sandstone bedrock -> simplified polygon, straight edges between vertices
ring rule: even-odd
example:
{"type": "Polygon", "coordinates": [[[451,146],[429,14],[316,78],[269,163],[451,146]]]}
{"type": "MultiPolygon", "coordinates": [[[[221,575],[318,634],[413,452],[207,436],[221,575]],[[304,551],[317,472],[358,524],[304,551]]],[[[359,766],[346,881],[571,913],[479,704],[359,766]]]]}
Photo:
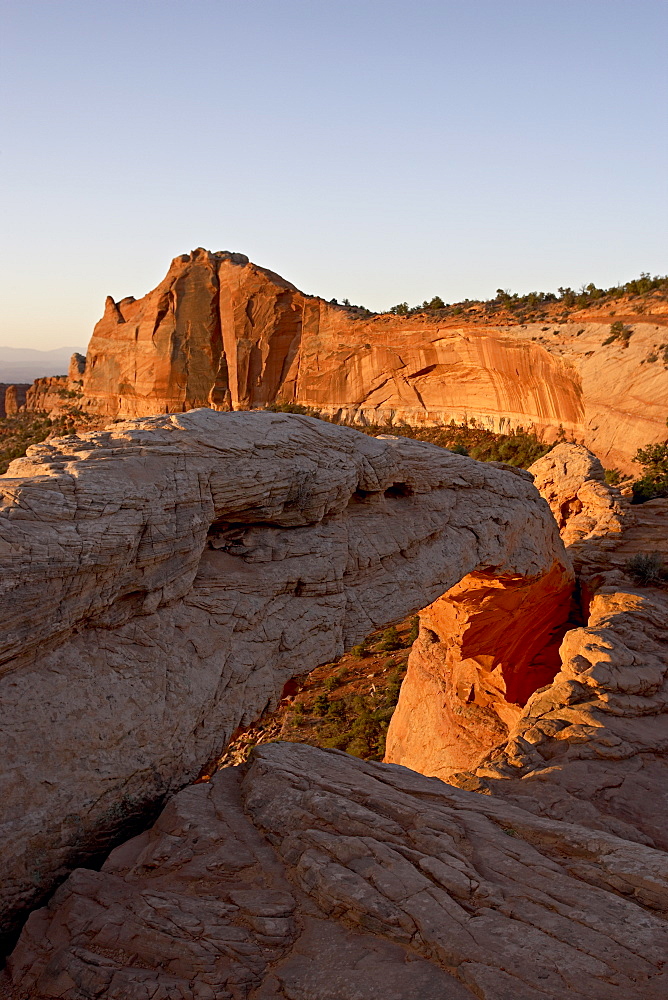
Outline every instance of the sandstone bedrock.
{"type": "Polygon", "coordinates": [[[6,1000],[87,1000],[91,997],[124,1000],[465,1000],[664,1000],[668,983],[663,968],[668,950],[666,854],[569,823],[542,818],[497,798],[468,792],[394,765],[362,762],[341,752],[279,742],[256,750],[249,766],[229,768],[175,796],[151,829],[114,850],[100,871],[79,869],[60,887],[48,906],[33,913],[11,958],[4,982],[6,1000]]]}
{"type": "Polygon", "coordinates": [[[7,861],[29,907],[40,895],[26,877],[36,857],[54,884],[111,832],[110,818],[96,807],[101,794],[123,812],[128,782],[155,796],[147,770],[132,771],[143,754],[171,792],[193,775],[193,745],[204,756],[240,718],[253,717],[295,667],[311,662],[310,631],[331,658],[371,627],[422,605],[420,626],[388,740],[388,756],[410,754],[412,767],[448,780],[299,744],[275,743],[256,748],[247,764],[223,770],[172,795],[155,823],[111,852],[98,871],[79,866],[29,919],[0,979],[2,1000],[184,1000],[664,1000],[668,987],[668,872],[665,831],[668,737],[668,599],[659,587],[637,588],[625,572],[627,555],[654,548],[668,556],[668,500],[631,507],[619,490],[605,485],[599,461],[580,445],[560,444],[528,472],[484,464],[403,437],[374,439],[301,416],[199,412],[114,425],[110,430],[35,446],[0,479],[6,498],[0,538],[12,540],[17,603],[5,633],[35,586],[28,567],[51,546],[63,595],[49,607],[28,659],[6,653],[7,678],[44,685],[50,718],[15,698],[13,771],[7,785],[7,861]],[[103,608],[89,611],[95,597],[85,572],[107,584],[103,608]],[[575,595],[584,625],[569,620],[575,595]],[[73,818],[91,817],[75,838],[73,818]],[[94,719],[96,744],[84,724],[94,719]]]}
{"type": "Polygon", "coordinates": [[[251,723],[278,698],[288,678],[335,658],[375,629],[428,605],[466,575],[480,571],[503,578],[549,580],[554,600],[546,619],[563,620],[563,595],[572,589],[572,569],[552,515],[527,474],[477,462],[429,444],[401,438],[375,438],[308,417],[264,412],[227,413],[205,410],[145,418],[32,446],[0,479],[2,722],[2,904],[7,928],[75,866],[103,850],[128,824],[195,777],[217,756],[238,726],[251,723]]]}
{"type": "Polygon", "coordinates": [[[463,787],[507,798],[539,814],[605,831],[667,851],[668,770],[668,596],[661,586],[638,587],[627,571],[628,558],[654,551],[668,563],[668,499],[632,506],[619,490],[606,484],[599,460],[582,446],[562,442],[531,467],[534,483],[551,507],[577,574],[576,599],[565,622],[546,610],[560,599],[547,577],[513,581],[473,572],[420,613],[420,631],[408,657],[408,669],[388,732],[386,759],[463,787]]]}

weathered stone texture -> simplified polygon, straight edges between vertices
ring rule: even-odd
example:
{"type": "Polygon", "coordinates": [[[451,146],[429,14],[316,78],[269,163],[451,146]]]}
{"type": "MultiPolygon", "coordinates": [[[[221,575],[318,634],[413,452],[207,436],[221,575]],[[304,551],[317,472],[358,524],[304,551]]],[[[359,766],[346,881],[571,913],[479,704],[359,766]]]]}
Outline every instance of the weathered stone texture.
{"type": "Polygon", "coordinates": [[[563,441],[529,468],[536,487],[549,504],[565,544],[571,547],[574,543],[595,540],[597,548],[614,546],[616,536],[631,523],[633,515],[618,489],[606,484],[603,466],[597,457],[584,446],[563,441]]]}
{"type": "Polygon", "coordinates": [[[386,760],[447,780],[451,774],[476,765],[483,754],[503,741],[521,714],[523,706],[536,689],[550,683],[559,668],[558,646],[571,609],[572,577],[556,564],[551,572],[531,581],[516,577],[494,577],[487,573],[469,574],[442,597],[420,612],[420,631],[409,656],[408,670],[387,736],[386,760]]]}
{"type": "Polygon", "coordinates": [[[29,387],[24,384],[15,384],[7,386],[4,396],[4,414],[1,416],[10,416],[18,414],[25,405],[26,401],[26,395],[29,387]]]}
{"type": "Polygon", "coordinates": [[[491,791],[540,814],[605,830],[668,850],[665,826],[668,804],[668,602],[664,590],[636,588],[624,566],[631,555],[658,551],[668,563],[668,500],[657,500],[632,508],[616,488],[605,485],[601,463],[582,446],[563,443],[531,467],[535,483],[552,508],[577,570],[584,627],[566,621],[568,610],[564,605],[564,627],[553,629],[551,641],[540,651],[541,603],[549,577],[504,588],[499,580],[487,581],[478,573],[466,578],[422,612],[420,634],[410,653],[407,674],[388,735],[386,759],[477,791],[491,791]]]}
{"type": "Polygon", "coordinates": [[[30,387],[30,384],[20,383],[12,384],[0,383],[0,418],[16,414],[26,402],[26,394],[30,387]]]}
{"type": "Polygon", "coordinates": [[[668,850],[665,819],[668,809],[668,601],[662,593],[604,587],[592,600],[587,626],[567,632],[561,648],[562,668],[550,686],[532,696],[506,740],[471,771],[448,779],[466,788],[490,791],[539,814],[612,832],[627,839],[668,850]]]}
{"type": "Polygon", "coordinates": [[[202,409],[188,414],[148,418],[34,446],[0,478],[0,543],[2,555],[0,625],[3,713],[2,833],[4,913],[34,904],[55,882],[166,795],[198,775],[240,725],[254,721],[293,675],[333,659],[374,629],[427,605],[469,572],[538,579],[553,572],[568,580],[569,564],[549,510],[527,478],[401,437],[379,440],[305,416],[264,413],[219,413],[202,409]]]}
{"type": "Polygon", "coordinates": [[[5,983],[6,1000],[83,1000],[96,995],[112,1000],[189,997],[199,1000],[474,1000],[576,1000],[663,1000],[668,984],[663,968],[668,948],[668,872],[664,853],[605,834],[539,817],[505,802],[463,791],[392,765],[369,764],[340,753],[289,743],[258,748],[247,769],[231,768],[175,796],[152,829],[113,851],[100,872],[78,870],[61,886],[47,907],[32,914],[10,961],[5,983]]]}
{"type": "Polygon", "coordinates": [[[37,378],[26,392],[26,410],[34,412],[45,412],[57,416],[64,412],[67,405],[67,398],[66,393],[70,391],[76,391],[71,388],[68,375],[37,378]]]}

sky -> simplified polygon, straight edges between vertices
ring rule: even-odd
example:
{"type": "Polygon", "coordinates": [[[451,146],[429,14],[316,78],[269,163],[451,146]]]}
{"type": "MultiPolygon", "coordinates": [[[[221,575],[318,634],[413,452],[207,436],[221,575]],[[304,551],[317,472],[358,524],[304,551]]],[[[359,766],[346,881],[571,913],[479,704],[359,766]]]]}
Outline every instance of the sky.
{"type": "Polygon", "coordinates": [[[667,1],[661,0],[224,0],[3,0],[0,10],[0,344],[23,348],[85,347],[106,297],[142,296],[162,279],[173,257],[197,247],[238,251],[279,273],[305,291],[382,310],[400,301],[418,302],[437,294],[448,302],[493,296],[499,287],[522,292],[594,283],[607,286],[636,276],[668,272],[667,1]]]}

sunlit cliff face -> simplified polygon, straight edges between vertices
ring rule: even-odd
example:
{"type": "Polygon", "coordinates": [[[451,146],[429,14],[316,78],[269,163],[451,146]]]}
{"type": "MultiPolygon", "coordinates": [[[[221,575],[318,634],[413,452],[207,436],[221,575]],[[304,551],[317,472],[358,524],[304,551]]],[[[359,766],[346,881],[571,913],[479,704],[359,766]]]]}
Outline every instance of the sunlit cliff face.
{"type": "Polygon", "coordinates": [[[519,343],[497,333],[460,326],[447,329],[423,318],[384,316],[363,320],[317,298],[304,295],[287,282],[232,255],[214,255],[203,251],[176,259],[163,283],[142,299],[108,300],[104,318],[97,324],[90,344],[83,388],[86,404],[110,415],[139,416],[157,412],[176,412],[211,404],[222,409],[253,409],[274,402],[297,402],[351,418],[371,420],[402,419],[414,424],[473,417],[498,430],[519,425],[579,427],[584,417],[579,380],[568,365],[531,341],[519,343]]]}
{"type": "Polygon", "coordinates": [[[251,264],[244,255],[200,250],[175,258],[164,280],[143,298],[108,299],[104,315],[94,329],[83,370],[73,379],[39,380],[28,394],[28,408],[59,412],[69,399],[62,391],[76,393],[76,406],[92,416],[129,418],[209,407],[221,410],[248,410],[276,403],[299,403],[335,418],[362,423],[405,422],[416,426],[468,421],[498,433],[522,426],[554,439],[562,428],[569,438],[583,440],[609,466],[629,471],[634,451],[648,442],[663,439],[668,408],[668,376],[662,363],[647,363],[667,336],[668,317],[653,307],[651,314],[624,316],[634,329],[628,344],[607,343],[611,320],[631,307],[622,303],[561,317],[528,322],[476,315],[367,316],[303,293],[275,273],[251,264]]]}

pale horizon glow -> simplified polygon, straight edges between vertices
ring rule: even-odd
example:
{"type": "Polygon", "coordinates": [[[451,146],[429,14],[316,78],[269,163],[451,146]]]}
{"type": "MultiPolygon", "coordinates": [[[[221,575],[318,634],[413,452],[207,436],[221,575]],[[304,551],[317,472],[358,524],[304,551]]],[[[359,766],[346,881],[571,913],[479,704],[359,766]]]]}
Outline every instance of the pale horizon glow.
{"type": "Polygon", "coordinates": [[[349,301],[380,311],[404,299],[413,304],[440,294],[446,302],[493,296],[499,287],[521,292],[624,282],[643,272],[668,272],[668,143],[666,132],[668,5],[662,0],[299,0],[120,0],[105,4],[81,0],[5,0],[0,18],[3,107],[0,152],[3,198],[0,273],[0,345],[47,349],[73,344],[84,350],[107,295],[141,297],[162,279],[173,257],[200,246],[241,252],[309,293],[349,301]]]}

